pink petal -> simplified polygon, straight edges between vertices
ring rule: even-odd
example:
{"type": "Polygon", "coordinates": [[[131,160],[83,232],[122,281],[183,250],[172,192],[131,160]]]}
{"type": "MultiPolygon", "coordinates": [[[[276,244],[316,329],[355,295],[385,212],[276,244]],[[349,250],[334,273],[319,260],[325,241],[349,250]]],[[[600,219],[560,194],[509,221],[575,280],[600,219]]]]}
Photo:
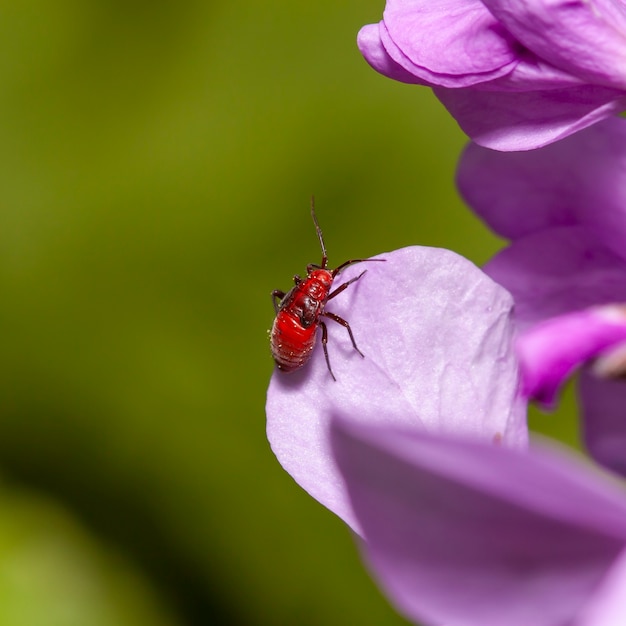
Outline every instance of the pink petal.
{"type": "Polygon", "coordinates": [[[558,390],[567,378],[571,376],[575,369],[587,363],[610,348],[626,343],[626,306],[607,305],[573,312],[543,321],[522,333],[516,342],[516,351],[520,360],[522,379],[522,393],[524,397],[536,400],[548,407],[553,407],[558,390]]]}

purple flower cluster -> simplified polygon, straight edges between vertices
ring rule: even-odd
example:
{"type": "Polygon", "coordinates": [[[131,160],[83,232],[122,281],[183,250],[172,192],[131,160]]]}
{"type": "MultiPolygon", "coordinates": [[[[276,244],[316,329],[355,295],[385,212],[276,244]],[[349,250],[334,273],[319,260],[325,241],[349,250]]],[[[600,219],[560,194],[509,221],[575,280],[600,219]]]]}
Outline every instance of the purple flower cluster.
{"type": "MultiPolygon", "coordinates": [[[[460,158],[456,184],[466,202],[491,230],[510,243],[482,269],[450,251],[416,246],[389,252],[333,304],[333,312],[349,320],[366,359],[356,354],[342,329],[330,328],[336,384],[330,379],[322,351],[316,350],[307,366],[288,376],[275,371],[269,386],[266,409],[268,441],[281,464],[306,491],[345,521],[358,537],[364,560],[395,607],[418,624],[454,626],[623,626],[626,622],[626,489],[620,479],[626,475],[626,119],[611,117],[626,101],[626,2],[615,0],[388,0],[382,23],[362,29],[358,43],[369,64],[394,79],[431,86],[473,139],[460,158]],[[577,372],[584,440],[590,459],[528,436],[526,412],[530,400],[550,409],[557,402],[561,385],[577,372]]],[[[359,268],[348,267],[344,280],[358,276],[359,268]]]]}
{"type": "Polygon", "coordinates": [[[626,312],[626,236],[626,119],[615,118],[606,120],[562,141],[531,152],[500,153],[470,144],[461,157],[457,175],[458,187],[470,207],[498,234],[511,240],[511,244],[487,264],[485,271],[515,297],[518,351],[525,373],[526,394],[548,406],[552,404],[560,382],[579,365],[583,365],[579,381],[585,442],[592,456],[603,465],[626,476],[626,383],[619,379],[626,374],[625,334],[626,312]]]}
{"type": "Polygon", "coordinates": [[[382,74],[399,81],[430,86],[466,133],[479,145],[505,151],[533,149],[561,139],[626,108],[626,3],[619,0],[387,0],[382,22],[364,27],[359,34],[358,43],[362,53],[370,65],[382,74]]]}

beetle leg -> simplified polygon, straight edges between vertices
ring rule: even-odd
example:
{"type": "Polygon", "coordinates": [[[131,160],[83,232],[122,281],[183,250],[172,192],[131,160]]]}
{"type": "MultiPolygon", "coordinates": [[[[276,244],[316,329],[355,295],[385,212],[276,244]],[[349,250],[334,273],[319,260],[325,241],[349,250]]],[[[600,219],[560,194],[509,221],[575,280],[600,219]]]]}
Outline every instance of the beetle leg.
{"type": "Polygon", "coordinates": [[[299,285],[298,284],[303,281],[302,280],[300,276],[296,274],[296,275],[293,276],[293,280],[295,284],[295,285],[299,285]]]}
{"type": "Polygon", "coordinates": [[[279,305],[280,301],[284,298],[286,294],[283,291],[279,290],[273,290],[271,294],[272,298],[272,300],[275,310],[276,314],[278,314],[279,310],[279,305]]]}
{"type": "Polygon", "coordinates": [[[355,282],[362,277],[367,270],[364,270],[361,274],[347,281],[342,284],[336,289],[329,294],[327,301],[331,299],[337,295],[342,292],[351,284],[355,282]]]}
{"type": "Polygon", "coordinates": [[[383,262],[387,259],[353,259],[344,262],[332,271],[333,278],[337,276],[344,268],[350,265],[362,262],[383,262]]]}
{"type": "Polygon", "coordinates": [[[322,321],[319,321],[319,325],[322,330],[322,345],[323,349],[328,370],[332,377],[336,383],[336,379],[332,370],[331,366],[327,347],[328,339],[328,333],[326,324],[322,321]]]}
{"type": "MultiPolygon", "coordinates": [[[[365,355],[358,348],[355,340],[350,326],[348,322],[342,318],[335,314],[325,311],[322,314],[322,315],[331,319],[343,326],[348,332],[353,346],[356,351],[364,358],[365,355]]],[[[344,286],[342,285],[339,289],[340,289],[344,286]]],[[[319,323],[322,324],[322,322],[319,323]]]]}

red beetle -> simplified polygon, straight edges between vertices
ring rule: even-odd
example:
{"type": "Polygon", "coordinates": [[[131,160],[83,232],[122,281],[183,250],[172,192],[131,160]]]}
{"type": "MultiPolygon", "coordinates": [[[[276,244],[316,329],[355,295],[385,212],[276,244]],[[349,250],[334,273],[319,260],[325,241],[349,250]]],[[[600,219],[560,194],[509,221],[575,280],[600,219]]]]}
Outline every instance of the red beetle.
{"type": "Polygon", "coordinates": [[[337,315],[325,310],[327,302],[345,290],[348,286],[361,278],[365,271],[331,291],[332,284],[337,275],[347,266],[364,261],[383,261],[383,259],[354,259],[346,261],[333,270],[327,269],[327,255],[322,233],[317,221],[312,197],[311,202],[311,213],[322,251],[322,265],[311,264],[307,265],[307,275],[303,280],[299,275],[294,276],[294,287],[287,293],[280,290],[273,290],[272,295],[276,316],[270,333],[271,351],[279,370],[288,373],[301,368],[310,358],[314,348],[318,327],[322,328],[322,345],[328,369],[333,379],[336,380],[331,367],[327,348],[328,336],[326,324],[320,318],[325,317],[335,321],[347,329],[354,349],[363,357],[364,356],[357,346],[349,323],[337,315]]]}

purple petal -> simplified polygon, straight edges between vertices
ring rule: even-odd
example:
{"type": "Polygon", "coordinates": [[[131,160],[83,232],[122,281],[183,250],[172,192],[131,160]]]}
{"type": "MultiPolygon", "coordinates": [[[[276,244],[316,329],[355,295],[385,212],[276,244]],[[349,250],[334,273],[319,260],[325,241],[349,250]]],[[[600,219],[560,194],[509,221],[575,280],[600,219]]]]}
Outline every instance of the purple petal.
{"type": "MultiPolygon", "coordinates": [[[[511,300],[509,294],[468,261],[450,251],[421,247],[411,247],[382,255],[386,263],[367,263],[367,274],[329,304],[328,309],[349,321],[364,359],[355,352],[344,329],[329,321],[329,354],[337,382],[333,382],[327,370],[321,346],[317,346],[308,365],[294,374],[274,373],[269,386],[266,409],[268,439],[280,463],[305,490],[356,529],[358,528],[330,451],[328,436],[329,415],[340,410],[366,423],[403,426],[412,429],[462,434],[472,438],[501,438],[505,445],[520,446],[526,443],[525,407],[517,397],[517,363],[512,349],[511,300]]],[[[365,268],[361,265],[348,268],[340,277],[345,281],[365,268]]]]}
{"type": "Polygon", "coordinates": [[[605,577],[600,588],[593,598],[589,606],[585,607],[582,614],[576,621],[575,626],[623,626],[626,613],[626,551],[622,551],[620,556],[605,577]]]}
{"type": "MultiPolygon", "coordinates": [[[[458,163],[456,177],[458,190],[467,204],[496,234],[513,240],[549,227],[571,225],[577,222],[573,207],[578,204],[579,180],[572,173],[572,160],[578,159],[578,151],[574,149],[580,138],[587,130],[561,141],[530,152],[500,152],[482,147],[472,142],[467,145],[458,163]]],[[[603,124],[594,125],[591,130],[603,124]]]]}
{"type": "MultiPolygon", "coordinates": [[[[463,87],[497,78],[510,72],[518,61],[518,45],[485,8],[480,0],[388,0],[384,13],[384,26],[380,30],[379,35],[387,53],[395,63],[427,84],[455,87],[463,87]]],[[[362,49],[367,58],[366,50],[362,49]]]]}
{"type": "MultiPolygon", "coordinates": [[[[586,82],[568,73],[563,71],[546,62],[528,49],[523,49],[519,56],[519,62],[511,72],[500,78],[479,88],[488,91],[509,91],[520,92],[543,91],[584,86],[586,82]]],[[[616,90],[621,94],[623,90],[616,90]]]]}
{"type": "Polygon", "coordinates": [[[606,572],[620,555],[626,540],[626,493],[564,452],[541,448],[529,453],[462,440],[451,440],[413,431],[359,424],[340,418],[334,423],[333,448],[364,536],[362,550],[376,578],[399,610],[411,619],[433,624],[496,626],[564,626],[589,602],[606,572]]]}
{"type": "Polygon", "coordinates": [[[381,31],[385,28],[382,22],[380,24],[368,25],[362,28],[359,32],[357,38],[357,44],[362,54],[371,67],[381,74],[398,81],[411,84],[429,84],[429,82],[418,78],[393,60],[385,48],[381,40],[381,31]]]}
{"type": "Polygon", "coordinates": [[[468,145],[458,165],[457,181],[461,194],[476,213],[497,233],[507,238],[514,239],[548,227],[578,223],[586,226],[605,245],[626,259],[626,119],[610,118],[562,141],[531,152],[513,153],[500,153],[472,144],[468,145]]]}
{"type": "Polygon", "coordinates": [[[626,384],[623,380],[613,381],[599,378],[589,370],[584,370],[580,378],[579,389],[583,418],[583,432],[585,444],[592,457],[602,465],[626,477],[626,384]]]}
{"type": "Polygon", "coordinates": [[[563,227],[548,229],[518,240],[495,256],[484,268],[485,272],[511,292],[515,301],[515,318],[520,332],[540,321],[600,304],[626,302],[626,263],[601,245],[583,227],[563,227]]]}
{"type": "Polygon", "coordinates": [[[520,360],[522,380],[522,394],[527,398],[534,399],[550,408],[554,405],[556,394],[563,382],[579,367],[610,348],[626,342],[626,307],[610,305],[577,311],[541,322],[520,335],[516,343],[516,351],[520,360]]]}
{"type": "Polygon", "coordinates": [[[455,119],[463,131],[476,143],[485,147],[503,152],[533,150],[567,137],[601,120],[620,112],[625,106],[626,99],[622,91],[589,85],[583,85],[578,87],[527,92],[491,91],[470,88],[466,89],[448,89],[440,86],[435,89],[435,94],[455,119]]]}
{"type": "Polygon", "coordinates": [[[592,83],[622,89],[626,88],[626,72],[623,61],[626,56],[626,10],[621,0],[527,0],[513,4],[508,0],[482,0],[491,12],[518,41],[554,66],[592,83]]]}

